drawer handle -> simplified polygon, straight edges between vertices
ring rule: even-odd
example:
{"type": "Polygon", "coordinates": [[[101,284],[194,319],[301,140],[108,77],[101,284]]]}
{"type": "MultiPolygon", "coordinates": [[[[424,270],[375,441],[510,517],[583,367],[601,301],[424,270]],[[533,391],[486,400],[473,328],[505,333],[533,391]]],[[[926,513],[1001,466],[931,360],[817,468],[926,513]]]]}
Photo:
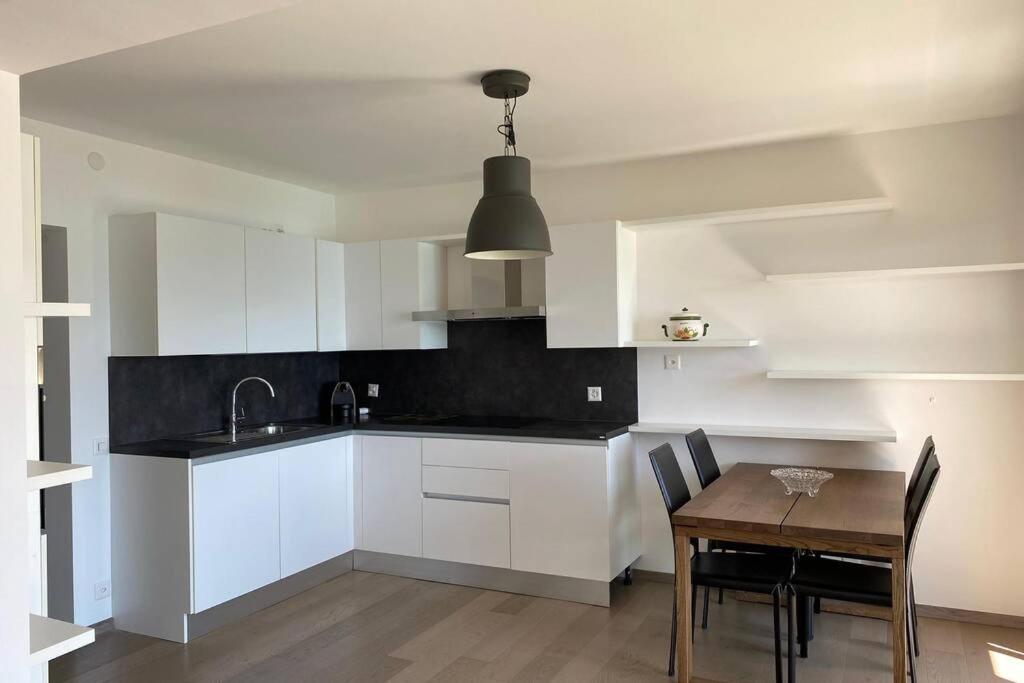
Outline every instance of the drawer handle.
{"type": "Polygon", "coordinates": [[[482,497],[460,495],[423,492],[423,497],[433,499],[484,503],[502,505],[510,505],[509,499],[482,497]]]}

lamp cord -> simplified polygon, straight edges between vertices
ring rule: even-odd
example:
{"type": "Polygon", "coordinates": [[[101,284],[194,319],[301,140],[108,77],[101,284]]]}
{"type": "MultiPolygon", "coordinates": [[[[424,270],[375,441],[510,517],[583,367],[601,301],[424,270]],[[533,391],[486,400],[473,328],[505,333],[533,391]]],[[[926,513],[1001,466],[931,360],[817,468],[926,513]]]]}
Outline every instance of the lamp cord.
{"type": "Polygon", "coordinates": [[[505,144],[504,149],[504,155],[509,157],[511,149],[511,156],[517,156],[515,131],[514,130],[513,117],[518,99],[518,92],[514,90],[511,105],[507,94],[504,100],[504,120],[502,124],[497,127],[498,132],[504,137],[505,144]]]}

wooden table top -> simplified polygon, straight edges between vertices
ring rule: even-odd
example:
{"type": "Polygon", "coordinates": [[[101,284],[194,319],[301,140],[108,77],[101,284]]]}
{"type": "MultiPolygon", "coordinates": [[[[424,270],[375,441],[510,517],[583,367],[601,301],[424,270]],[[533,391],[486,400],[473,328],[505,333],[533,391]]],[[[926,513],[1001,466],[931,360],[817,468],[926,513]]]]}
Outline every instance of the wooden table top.
{"type": "Polygon", "coordinates": [[[905,476],[904,472],[835,468],[827,468],[836,476],[822,486],[817,496],[812,498],[804,494],[787,496],[781,483],[770,475],[770,470],[781,465],[738,463],[673,515],[673,524],[688,527],[776,533],[787,535],[901,547],[903,543],[905,476]]]}

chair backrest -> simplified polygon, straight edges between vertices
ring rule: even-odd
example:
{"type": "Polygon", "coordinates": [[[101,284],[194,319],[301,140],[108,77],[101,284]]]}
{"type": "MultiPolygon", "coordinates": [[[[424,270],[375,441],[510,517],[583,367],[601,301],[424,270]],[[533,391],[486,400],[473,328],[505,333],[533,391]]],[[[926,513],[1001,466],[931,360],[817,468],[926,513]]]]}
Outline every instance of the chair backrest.
{"type": "Polygon", "coordinates": [[[666,443],[649,452],[649,457],[665,503],[667,511],[670,516],[691,499],[691,495],[673,450],[670,444],[666,443]]]}
{"type": "Polygon", "coordinates": [[[937,484],[941,468],[936,454],[933,449],[926,459],[917,485],[909,503],[905,519],[905,534],[906,566],[908,572],[911,566],[914,550],[923,518],[929,502],[937,484]]]}
{"type": "Polygon", "coordinates": [[[927,460],[935,451],[935,446],[932,436],[929,435],[925,440],[914,468],[910,476],[907,490],[905,506],[905,514],[909,511],[910,501],[920,480],[924,466],[927,460]]]}
{"type": "Polygon", "coordinates": [[[685,441],[690,452],[701,487],[706,488],[720,477],[721,473],[717,462],[706,435],[703,429],[698,429],[685,435],[685,441]]]}

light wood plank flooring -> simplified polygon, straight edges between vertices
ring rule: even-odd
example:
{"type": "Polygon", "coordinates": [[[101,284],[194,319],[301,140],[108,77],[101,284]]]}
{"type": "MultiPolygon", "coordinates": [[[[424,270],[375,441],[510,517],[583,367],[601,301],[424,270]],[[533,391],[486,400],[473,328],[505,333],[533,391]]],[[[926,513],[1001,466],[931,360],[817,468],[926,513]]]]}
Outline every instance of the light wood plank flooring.
{"type": "MultiPolygon", "coordinates": [[[[633,586],[615,585],[611,609],[361,572],[352,572],[183,646],[103,627],[94,644],[51,662],[52,683],[211,681],[279,682],[286,681],[666,681],[672,585],[637,579],[633,586]]],[[[918,660],[921,681],[940,682],[1024,680],[1024,631],[927,619],[922,622],[922,657],[918,660]]],[[[771,607],[727,599],[721,607],[712,600],[709,630],[697,632],[695,675],[725,681],[771,681],[772,675],[771,607]]],[[[888,623],[826,612],[818,616],[809,659],[798,662],[798,680],[816,683],[865,683],[891,680],[888,623]]]]}

